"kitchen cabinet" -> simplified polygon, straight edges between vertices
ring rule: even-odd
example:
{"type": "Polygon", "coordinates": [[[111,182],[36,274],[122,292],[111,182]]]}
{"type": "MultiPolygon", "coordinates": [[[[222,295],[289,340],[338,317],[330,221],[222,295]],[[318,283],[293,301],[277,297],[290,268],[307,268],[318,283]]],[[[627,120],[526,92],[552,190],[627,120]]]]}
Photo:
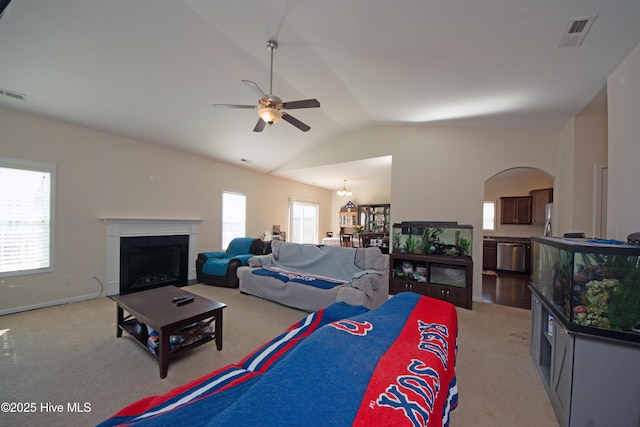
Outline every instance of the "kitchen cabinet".
{"type": "Polygon", "coordinates": [[[392,273],[389,277],[389,293],[393,295],[405,291],[412,292],[446,301],[463,308],[472,309],[472,286],[473,264],[471,257],[467,256],[426,255],[403,253],[391,253],[390,258],[392,273]],[[418,274],[427,281],[419,281],[414,273],[418,274]]]}
{"type": "Polygon", "coordinates": [[[486,240],[486,238],[483,242],[483,270],[495,270],[497,267],[497,241],[493,240],[486,240]]]}
{"type": "Polygon", "coordinates": [[[546,204],[553,202],[553,188],[547,188],[545,189],[533,190],[529,193],[532,199],[531,216],[531,224],[540,225],[545,225],[545,208],[546,204]]]}
{"type": "Polygon", "coordinates": [[[531,214],[532,200],[531,196],[525,196],[523,197],[501,197],[501,224],[531,224],[531,214]]]}

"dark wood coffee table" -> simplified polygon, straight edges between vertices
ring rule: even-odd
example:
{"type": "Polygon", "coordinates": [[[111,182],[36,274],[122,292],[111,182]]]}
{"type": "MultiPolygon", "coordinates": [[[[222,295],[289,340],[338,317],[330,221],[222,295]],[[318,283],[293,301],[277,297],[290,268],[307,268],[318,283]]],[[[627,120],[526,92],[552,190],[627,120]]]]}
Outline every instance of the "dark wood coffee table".
{"type": "Polygon", "coordinates": [[[215,339],[217,350],[222,350],[223,326],[223,310],[227,304],[207,299],[174,286],[166,286],[158,288],[125,295],[119,295],[110,297],[117,303],[117,337],[121,337],[123,330],[159,359],[160,378],[165,378],[168,371],[169,360],[175,356],[195,348],[215,339]],[[140,323],[147,325],[159,333],[157,352],[149,346],[146,328],[140,327],[140,323]],[[193,297],[193,302],[182,305],[177,305],[171,301],[175,298],[184,296],[193,297]],[[170,336],[178,336],[183,339],[170,349],[170,336]],[[130,313],[125,317],[124,312],[130,313]]]}

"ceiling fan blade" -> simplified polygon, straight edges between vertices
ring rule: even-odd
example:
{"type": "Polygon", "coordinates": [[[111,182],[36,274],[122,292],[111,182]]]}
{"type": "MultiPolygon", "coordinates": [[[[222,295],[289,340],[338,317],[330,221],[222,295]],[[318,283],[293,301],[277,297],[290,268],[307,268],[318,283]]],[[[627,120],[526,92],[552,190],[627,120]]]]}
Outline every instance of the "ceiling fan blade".
{"type": "Polygon", "coordinates": [[[282,119],[286,121],[299,129],[304,132],[306,132],[311,129],[310,128],[309,126],[292,116],[288,114],[283,112],[282,115],[282,119]]]}
{"type": "Polygon", "coordinates": [[[320,102],[316,99],[306,99],[308,100],[303,100],[288,102],[283,103],[283,108],[288,109],[314,108],[320,107],[320,102]]]}
{"type": "Polygon", "coordinates": [[[262,132],[266,125],[266,122],[261,118],[259,118],[259,119],[255,126],[253,130],[255,132],[262,132]]]}
{"type": "Polygon", "coordinates": [[[255,82],[248,80],[242,80],[242,81],[248,88],[256,93],[260,98],[265,97],[266,97],[266,95],[262,90],[255,82]]]}
{"type": "Polygon", "coordinates": [[[249,109],[255,109],[258,107],[255,105],[246,105],[226,104],[212,104],[212,107],[217,108],[230,108],[249,109]]]}

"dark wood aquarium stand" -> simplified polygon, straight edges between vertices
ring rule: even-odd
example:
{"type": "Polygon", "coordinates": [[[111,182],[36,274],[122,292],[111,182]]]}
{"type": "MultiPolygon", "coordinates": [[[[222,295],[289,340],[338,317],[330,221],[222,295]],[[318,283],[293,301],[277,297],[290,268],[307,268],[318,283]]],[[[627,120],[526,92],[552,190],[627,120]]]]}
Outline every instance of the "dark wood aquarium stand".
{"type": "Polygon", "coordinates": [[[421,294],[446,301],[463,308],[472,309],[472,286],[473,262],[471,257],[463,256],[459,257],[436,255],[428,255],[404,253],[391,253],[390,258],[390,265],[391,271],[389,277],[389,293],[394,294],[407,291],[421,294]],[[403,263],[408,263],[415,267],[420,266],[426,268],[426,282],[419,282],[410,277],[400,277],[403,263]],[[460,283],[450,284],[436,280],[435,276],[431,270],[441,269],[459,272],[459,276],[464,278],[460,283]]]}
{"type": "Polygon", "coordinates": [[[223,328],[223,310],[226,304],[205,298],[173,286],[163,287],[135,293],[110,297],[117,303],[117,337],[121,337],[123,331],[132,337],[138,343],[157,358],[159,362],[160,378],[166,378],[170,359],[182,354],[211,341],[215,341],[217,350],[222,350],[223,328]],[[147,325],[158,333],[158,343],[156,348],[152,348],[148,343],[147,325]],[[193,301],[187,304],[181,305],[174,304],[173,299],[180,297],[193,297],[193,301]],[[170,340],[172,336],[181,338],[173,347],[170,340]]]}

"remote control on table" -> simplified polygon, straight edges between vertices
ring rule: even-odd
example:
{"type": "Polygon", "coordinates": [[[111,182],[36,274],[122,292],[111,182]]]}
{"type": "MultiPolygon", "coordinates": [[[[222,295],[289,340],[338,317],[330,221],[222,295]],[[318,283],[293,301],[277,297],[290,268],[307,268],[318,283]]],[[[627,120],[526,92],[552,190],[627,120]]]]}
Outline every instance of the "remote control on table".
{"type": "Polygon", "coordinates": [[[186,304],[193,302],[196,299],[193,297],[188,297],[184,299],[182,299],[176,302],[176,305],[180,306],[186,304]]]}

